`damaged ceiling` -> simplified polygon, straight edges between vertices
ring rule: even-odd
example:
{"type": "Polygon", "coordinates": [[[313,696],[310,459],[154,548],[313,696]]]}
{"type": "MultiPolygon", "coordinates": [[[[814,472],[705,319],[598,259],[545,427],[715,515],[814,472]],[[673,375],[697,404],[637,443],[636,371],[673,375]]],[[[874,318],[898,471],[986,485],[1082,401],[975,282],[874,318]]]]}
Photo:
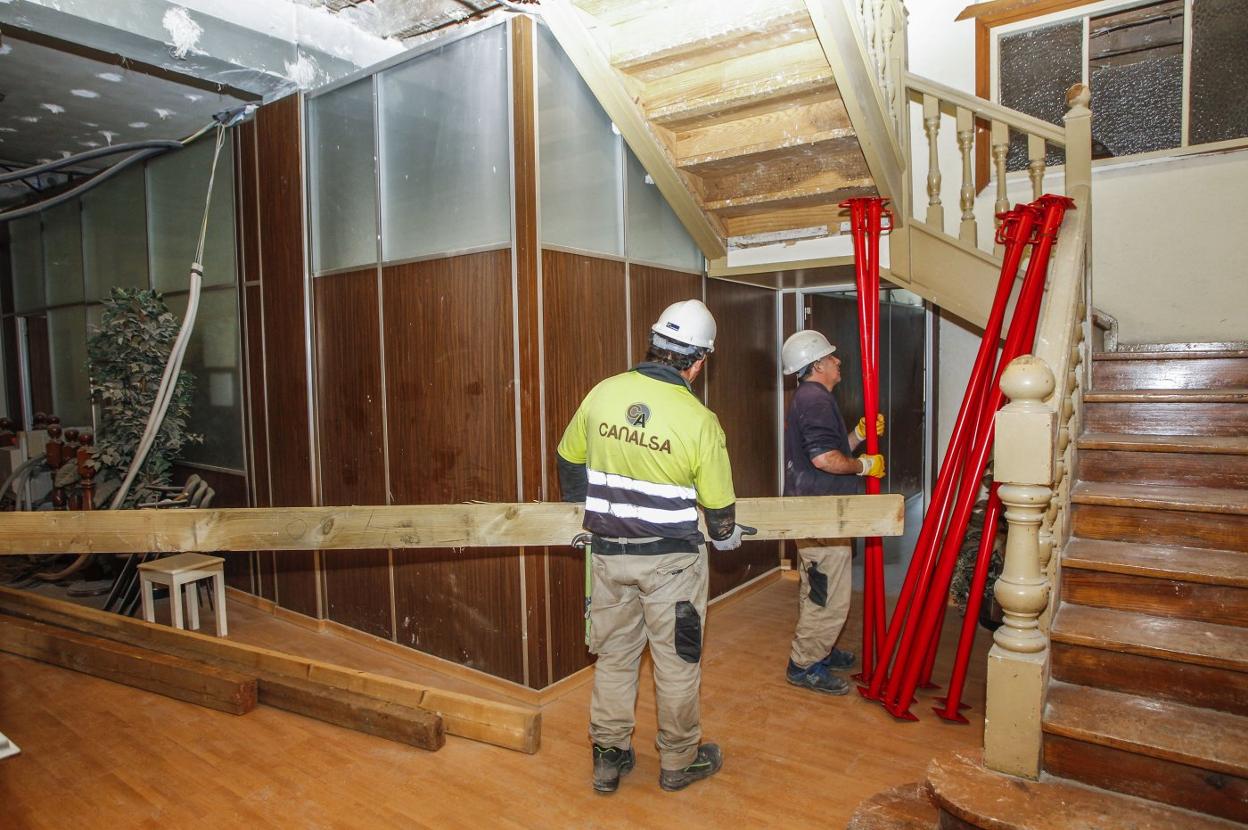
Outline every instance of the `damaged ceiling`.
{"type": "Polygon", "coordinates": [[[311,5],[320,6],[356,24],[379,37],[409,40],[479,16],[502,7],[498,0],[301,0],[311,5]]]}

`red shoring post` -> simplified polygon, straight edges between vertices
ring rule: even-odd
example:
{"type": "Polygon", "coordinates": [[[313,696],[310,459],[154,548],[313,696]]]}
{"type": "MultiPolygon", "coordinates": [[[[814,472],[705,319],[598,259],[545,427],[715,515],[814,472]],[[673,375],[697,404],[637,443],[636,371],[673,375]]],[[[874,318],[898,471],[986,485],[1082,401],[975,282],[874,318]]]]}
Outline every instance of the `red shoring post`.
{"type": "MultiPolygon", "coordinates": [[[[871,406],[872,353],[870,346],[871,323],[868,299],[870,288],[869,273],[873,258],[869,237],[868,204],[872,199],[865,197],[857,197],[840,204],[842,208],[848,207],[850,211],[850,222],[854,253],[855,281],[858,297],[857,307],[859,328],[860,354],[863,383],[864,409],[871,406]]],[[[875,608],[873,585],[873,570],[871,566],[871,548],[869,538],[864,545],[864,587],[862,647],[862,667],[858,678],[869,681],[874,669],[877,644],[874,638],[876,615],[884,610],[875,608]]],[[[872,479],[868,478],[867,493],[871,493],[872,479]]]]}
{"type": "Polygon", "coordinates": [[[931,679],[934,669],[935,662],[940,644],[940,640],[947,613],[947,602],[942,608],[924,658],[922,670],[917,688],[927,691],[932,691],[940,689],[939,684],[933,683],[931,679]]]}
{"type": "MultiPolygon", "coordinates": [[[[913,626],[905,627],[916,597],[920,606],[926,593],[934,562],[934,554],[951,506],[956,473],[961,465],[966,447],[973,437],[970,433],[977,424],[977,415],[983,388],[992,374],[1001,327],[1023,253],[1029,243],[1038,213],[1029,206],[1021,205],[1000,215],[1003,223],[998,227],[998,239],[1005,247],[1001,273],[984,334],[933,492],[880,654],[880,663],[887,663],[901,639],[897,666],[908,649],[913,636],[913,626]]],[[[884,682],[889,679],[887,669],[872,676],[869,688],[860,687],[860,693],[869,699],[880,700],[884,682]]]]}
{"type": "Polygon", "coordinates": [[[937,567],[917,625],[917,642],[906,663],[897,694],[885,701],[886,709],[895,717],[905,720],[917,719],[908,710],[923,665],[916,655],[924,653],[934,631],[936,620],[947,600],[948,589],[966,527],[975,502],[991,448],[995,424],[994,417],[1003,400],[1000,384],[1001,374],[1013,359],[1033,347],[1031,342],[1024,342],[1024,336],[1034,336],[1052,247],[1066,210],[1073,207],[1073,201],[1065,197],[1046,195],[1033,203],[1043,211],[1040,226],[998,368],[981,410],[980,422],[976,432],[976,442],[962,476],[962,482],[948,531],[937,557],[937,567]]]}
{"type": "Polygon", "coordinates": [[[999,485],[994,481],[990,487],[989,497],[984,515],[984,525],[968,595],[965,613],[947,695],[932,709],[942,720],[963,724],[970,723],[959,711],[970,707],[960,702],[964,690],[968,665],[972,650],[989,567],[996,536],[996,530],[1001,512],[1001,504],[998,492],[999,485]]]}
{"type": "MultiPolygon", "coordinates": [[[[876,424],[880,411],[879,378],[880,366],[879,305],[880,259],[879,252],[885,227],[883,218],[888,217],[889,223],[887,229],[891,231],[892,215],[887,209],[887,199],[873,198],[867,205],[870,297],[870,326],[871,370],[870,380],[871,394],[865,408],[865,437],[868,454],[880,452],[876,424]]],[[[884,556],[882,538],[869,537],[865,547],[872,555],[868,559],[864,552],[864,565],[870,564],[873,575],[874,635],[876,668],[886,660],[882,650],[886,633],[886,607],[883,562],[884,556]]],[[[867,493],[880,493],[881,479],[868,478],[867,493]]]]}

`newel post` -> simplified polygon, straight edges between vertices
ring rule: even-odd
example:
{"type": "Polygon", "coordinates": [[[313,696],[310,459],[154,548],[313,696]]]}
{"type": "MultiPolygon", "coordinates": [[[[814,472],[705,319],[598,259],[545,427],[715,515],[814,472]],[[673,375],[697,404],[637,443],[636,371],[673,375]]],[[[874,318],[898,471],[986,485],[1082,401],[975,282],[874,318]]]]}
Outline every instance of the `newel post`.
{"type": "Polygon", "coordinates": [[[1004,612],[1004,623],[995,633],[988,660],[984,760],[989,769],[1036,779],[1040,771],[1042,748],[1041,724],[1050,644],[1038,621],[1049,600],[1049,584],[1041,562],[1040,527],[1052,497],[1053,460],[1056,414],[1042,402],[1055,390],[1054,376],[1043,360],[1027,354],[1012,361],[1002,376],[1001,388],[1011,401],[996,416],[994,475],[1005,510],[1008,532],[1003,570],[995,586],[995,595],[1004,612]]]}

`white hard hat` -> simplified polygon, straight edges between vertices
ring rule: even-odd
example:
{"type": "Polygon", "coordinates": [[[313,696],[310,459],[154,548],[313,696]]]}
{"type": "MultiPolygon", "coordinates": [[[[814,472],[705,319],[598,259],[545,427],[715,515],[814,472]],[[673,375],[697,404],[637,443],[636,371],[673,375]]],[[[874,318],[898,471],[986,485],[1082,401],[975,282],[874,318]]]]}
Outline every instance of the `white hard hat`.
{"type": "Polygon", "coordinates": [[[699,300],[691,299],[678,302],[668,306],[651,328],[651,331],[673,341],[713,351],[716,332],[716,324],[713,317],[705,305],[699,300]]]}
{"type": "Polygon", "coordinates": [[[793,374],[812,363],[835,352],[835,348],[822,333],[812,330],[802,330],[788,337],[781,348],[782,368],[784,374],[793,374]]]}

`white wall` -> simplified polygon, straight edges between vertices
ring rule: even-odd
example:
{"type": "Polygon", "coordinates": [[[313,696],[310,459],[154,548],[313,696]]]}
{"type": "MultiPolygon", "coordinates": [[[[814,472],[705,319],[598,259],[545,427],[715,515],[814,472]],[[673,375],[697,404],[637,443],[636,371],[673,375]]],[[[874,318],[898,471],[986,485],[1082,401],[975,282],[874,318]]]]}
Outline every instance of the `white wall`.
{"type": "MultiPolygon", "coordinates": [[[[1149,163],[1115,162],[1095,166],[1093,180],[1093,304],[1119,319],[1121,343],[1248,341],[1248,282],[1237,246],[1248,222],[1248,149],[1219,155],[1175,157],[1149,163]]],[[[969,92],[974,92],[974,22],[953,23],[965,0],[910,0],[910,71],[969,92]]],[[[941,199],[946,212],[946,229],[957,233],[960,166],[951,118],[944,118],[941,130],[940,159],[942,175],[941,199]]],[[[920,114],[915,106],[912,110],[916,214],[922,216],[926,204],[925,179],[928,168],[920,114]]],[[[975,204],[982,247],[988,248],[996,183],[982,193],[975,204]]],[[[1025,175],[1011,175],[1008,185],[1012,201],[1030,198],[1030,187],[1025,175]]],[[[1046,191],[1061,192],[1061,172],[1046,179],[1046,191]]],[[[953,363],[942,354],[942,383],[956,380],[943,372],[953,363]]],[[[942,389],[942,405],[949,398],[947,387],[942,389]]]]}

